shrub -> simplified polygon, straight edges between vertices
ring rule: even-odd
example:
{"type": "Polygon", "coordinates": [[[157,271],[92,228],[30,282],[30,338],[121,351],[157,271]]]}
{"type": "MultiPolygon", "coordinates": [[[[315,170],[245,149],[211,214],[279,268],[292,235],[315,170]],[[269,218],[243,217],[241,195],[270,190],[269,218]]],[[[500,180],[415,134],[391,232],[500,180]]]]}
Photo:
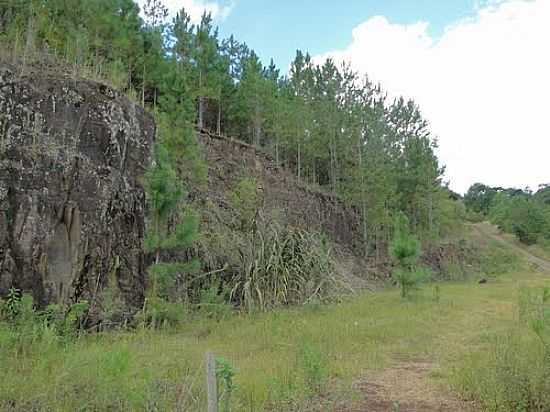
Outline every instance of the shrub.
{"type": "Polygon", "coordinates": [[[400,266],[404,267],[409,269],[415,265],[418,258],[420,254],[420,245],[418,240],[408,234],[400,234],[396,237],[395,237],[390,247],[390,252],[393,257],[398,260],[400,266]]]}

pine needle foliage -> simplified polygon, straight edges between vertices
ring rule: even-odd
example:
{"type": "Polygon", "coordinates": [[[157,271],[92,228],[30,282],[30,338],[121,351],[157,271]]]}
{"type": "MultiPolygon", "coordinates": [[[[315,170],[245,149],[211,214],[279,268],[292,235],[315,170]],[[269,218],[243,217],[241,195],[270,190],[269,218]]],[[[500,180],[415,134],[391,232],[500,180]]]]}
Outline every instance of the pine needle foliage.
{"type": "Polygon", "coordinates": [[[418,288],[418,285],[427,275],[426,271],[417,268],[416,264],[421,251],[420,243],[410,232],[409,221],[405,214],[401,213],[396,216],[394,238],[390,246],[390,253],[398,262],[399,268],[394,271],[394,276],[401,288],[401,296],[404,298],[410,297],[410,292],[418,288]]]}
{"type": "Polygon", "coordinates": [[[395,226],[395,231],[394,238],[390,246],[390,253],[399,263],[402,268],[412,270],[420,254],[420,243],[415,237],[410,234],[409,223],[407,216],[403,213],[399,213],[396,219],[395,226]]]}
{"type": "Polygon", "coordinates": [[[149,267],[148,272],[152,282],[151,297],[166,296],[178,275],[196,271],[198,265],[197,261],[181,262],[161,262],[162,252],[169,252],[189,248],[196,238],[198,230],[198,218],[191,210],[182,214],[179,209],[185,193],[178,178],[177,174],[172,165],[167,150],[161,145],[156,145],[155,150],[155,157],[151,169],[147,172],[145,185],[147,194],[150,213],[150,223],[148,232],[145,239],[145,251],[155,254],[155,263],[149,267]],[[172,224],[173,220],[180,221],[180,223],[172,224]]]}

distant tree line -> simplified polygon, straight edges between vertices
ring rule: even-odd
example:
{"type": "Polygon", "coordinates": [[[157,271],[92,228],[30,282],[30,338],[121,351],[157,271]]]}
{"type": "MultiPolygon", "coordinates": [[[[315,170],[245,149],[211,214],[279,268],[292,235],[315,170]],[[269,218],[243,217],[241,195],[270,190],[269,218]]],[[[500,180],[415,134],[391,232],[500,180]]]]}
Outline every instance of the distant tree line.
{"type": "Polygon", "coordinates": [[[437,143],[419,109],[413,101],[402,98],[390,99],[380,86],[354,72],[347,64],[339,65],[330,58],[319,64],[308,54],[298,50],[288,73],[281,73],[272,60],[265,66],[252,48],[232,37],[221,39],[210,14],[204,14],[198,24],[194,24],[184,8],[171,20],[161,0],[147,0],[142,13],[132,0],[16,0],[0,3],[0,38],[4,47],[17,51],[17,55],[27,58],[34,53],[47,53],[69,65],[87,67],[110,81],[118,88],[155,113],[159,127],[158,140],[168,154],[178,174],[187,184],[205,184],[206,169],[198,154],[195,127],[239,138],[273,154],[277,164],[291,169],[298,179],[339,195],[355,207],[361,213],[364,250],[367,255],[385,253],[392,234],[393,217],[399,212],[405,213],[413,231],[422,239],[437,239],[456,228],[463,213],[461,206],[442,182],[443,170],[435,154],[437,143]]]}
{"type": "Polygon", "coordinates": [[[538,191],[534,192],[527,188],[523,189],[495,187],[491,187],[480,183],[476,183],[470,187],[464,199],[468,210],[478,214],[479,218],[487,218],[506,232],[515,234],[520,241],[526,244],[533,244],[537,243],[546,244],[550,243],[550,184],[540,184],[538,191]]]}

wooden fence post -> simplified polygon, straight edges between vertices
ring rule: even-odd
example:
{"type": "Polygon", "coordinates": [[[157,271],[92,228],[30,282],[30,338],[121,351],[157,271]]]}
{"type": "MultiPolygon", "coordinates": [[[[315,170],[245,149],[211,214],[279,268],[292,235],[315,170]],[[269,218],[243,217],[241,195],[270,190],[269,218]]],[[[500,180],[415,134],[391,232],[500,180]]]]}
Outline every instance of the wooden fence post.
{"type": "Polygon", "coordinates": [[[208,412],[218,412],[217,382],[216,375],[216,362],[214,354],[210,352],[207,352],[206,357],[206,373],[207,385],[208,407],[208,412]]]}

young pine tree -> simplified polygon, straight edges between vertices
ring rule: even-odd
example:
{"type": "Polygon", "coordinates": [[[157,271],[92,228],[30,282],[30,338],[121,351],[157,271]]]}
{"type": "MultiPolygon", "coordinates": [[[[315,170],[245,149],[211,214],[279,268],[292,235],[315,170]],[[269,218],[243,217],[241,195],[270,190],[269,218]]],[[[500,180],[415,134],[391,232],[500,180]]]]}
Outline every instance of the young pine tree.
{"type": "Polygon", "coordinates": [[[198,261],[182,262],[162,262],[162,252],[168,252],[187,248],[192,245],[197,235],[198,229],[198,217],[191,212],[186,212],[180,217],[181,212],[180,207],[184,192],[175,170],[172,165],[167,151],[161,144],[155,147],[154,164],[146,175],[146,185],[150,214],[149,228],[145,241],[145,250],[155,255],[155,261],[148,269],[150,280],[149,299],[167,298],[168,292],[173,286],[177,276],[191,273],[197,270],[198,261]],[[182,222],[173,226],[169,224],[175,220],[182,222]]]}
{"type": "Polygon", "coordinates": [[[401,288],[401,296],[405,298],[409,297],[411,291],[417,288],[419,283],[423,280],[424,272],[420,270],[416,267],[417,260],[420,254],[420,242],[410,233],[409,220],[405,214],[399,213],[396,219],[395,226],[395,232],[394,237],[390,245],[390,254],[398,261],[399,267],[394,274],[401,288]]]}

